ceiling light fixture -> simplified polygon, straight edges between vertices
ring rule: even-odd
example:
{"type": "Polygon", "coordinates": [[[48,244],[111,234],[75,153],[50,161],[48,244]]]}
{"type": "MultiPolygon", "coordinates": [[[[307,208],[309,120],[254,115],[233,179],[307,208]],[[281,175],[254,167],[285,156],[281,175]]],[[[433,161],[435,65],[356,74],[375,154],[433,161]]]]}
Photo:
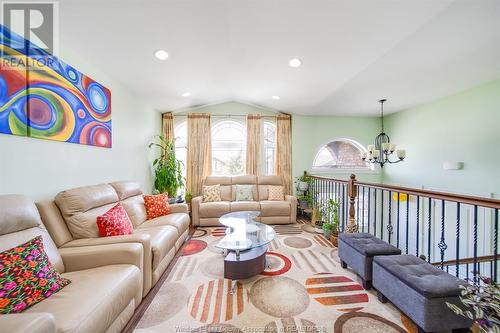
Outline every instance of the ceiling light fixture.
{"type": "Polygon", "coordinates": [[[183,97],[187,97],[191,96],[191,93],[190,92],[186,92],[181,95],[183,97]]]}
{"type": "Polygon", "coordinates": [[[383,113],[383,105],[386,99],[382,99],[378,101],[381,105],[381,132],[376,138],[374,144],[368,145],[367,147],[368,153],[364,152],[361,155],[362,160],[374,164],[379,164],[382,168],[386,162],[391,164],[400,162],[404,160],[406,156],[406,150],[396,150],[396,144],[391,143],[388,135],[384,132],[383,113]],[[389,160],[390,155],[391,155],[396,151],[397,160],[389,160]]]}
{"type": "Polygon", "coordinates": [[[154,54],[157,59],[162,60],[167,60],[169,56],[168,52],[164,50],[161,49],[156,51],[155,52],[154,54]]]}
{"type": "Polygon", "coordinates": [[[275,95],[271,97],[273,100],[280,100],[280,96],[275,95]]]}
{"type": "Polygon", "coordinates": [[[301,66],[302,65],[302,61],[298,58],[291,58],[293,59],[289,60],[289,66],[293,68],[296,68],[301,66]]]}

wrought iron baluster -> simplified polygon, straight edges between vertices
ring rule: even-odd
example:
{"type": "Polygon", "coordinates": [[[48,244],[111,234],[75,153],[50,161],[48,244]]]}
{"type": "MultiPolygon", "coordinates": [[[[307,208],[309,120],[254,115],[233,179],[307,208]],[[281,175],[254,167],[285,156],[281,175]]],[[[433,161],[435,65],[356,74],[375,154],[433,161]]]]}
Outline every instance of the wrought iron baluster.
{"type": "Polygon", "coordinates": [[[417,198],[416,213],[416,256],[419,256],[419,251],[420,233],[419,227],[420,215],[420,196],[417,195],[416,200],[417,198]]]}
{"type": "Polygon", "coordinates": [[[371,189],[369,186],[368,191],[368,207],[367,215],[368,219],[367,232],[370,233],[370,223],[371,211],[370,207],[371,201],[371,189]]]}
{"type": "Polygon", "coordinates": [[[479,270],[477,266],[477,254],[478,250],[477,235],[478,230],[477,229],[478,210],[478,206],[474,204],[474,220],[473,239],[473,243],[474,241],[473,248],[473,255],[474,275],[474,279],[477,284],[478,281],[479,275],[479,270]]]}
{"type": "Polygon", "coordinates": [[[365,186],[363,186],[362,189],[362,232],[365,232],[365,186]]]}
{"type": "Polygon", "coordinates": [[[439,243],[438,244],[439,250],[440,248],[441,262],[441,269],[445,268],[444,267],[444,255],[446,248],[447,250],[447,245],[445,242],[445,200],[442,200],[441,219],[441,238],[439,243]]]}
{"type": "Polygon", "coordinates": [[[400,248],[399,247],[400,227],[400,194],[401,193],[397,192],[397,228],[396,243],[396,247],[400,248]]]}
{"type": "Polygon", "coordinates": [[[498,252],[498,214],[498,209],[495,209],[494,231],[494,238],[493,242],[494,248],[494,255],[493,267],[494,265],[493,272],[493,279],[496,284],[497,280],[497,272],[498,266],[497,268],[498,252]]]}
{"type": "Polygon", "coordinates": [[[409,207],[410,195],[408,194],[406,194],[407,199],[406,204],[406,237],[405,242],[406,240],[405,251],[407,255],[409,252],[409,207]]]}
{"type": "Polygon", "coordinates": [[[431,260],[431,253],[432,227],[432,199],[430,196],[428,199],[428,244],[428,249],[427,247],[428,252],[428,256],[427,260],[430,264],[431,260]]]}
{"type": "Polygon", "coordinates": [[[357,186],[357,194],[356,198],[357,202],[356,205],[357,213],[356,218],[357,230],[361,230],[359,229],[360,211],[360,204],[359,206],[360,194],[359,187],[358,185],[354,185],[357,186]]]}
{"type": "Polygon", "coordinates": [[[467,263],[466,266],[466,280],[469,280],[469,263],[467,263]]]}
{"type": "Polygon", "coordinates": [[[377,188],[374,188],[374,229],[373,227],[374,232],[374,236],[376,236],[377,228],[377,188]]]}
{"type": "Polygon", "coordinates": [[[388,233],[388,239],[389,245],[391,242],[391,237],[393,232],[392,219],[392,191],[389,191],[388,194],[389,194],[388,203],[388,223],[387,227],[388,233]]]}
{"type": "Polygon", "coordinates": [[[345,201],[346,203],[345,196],[345,186],[342,186],[342,196],[343,214],[343,220],[342,225],[343,223],[342,230],[345,230],[345,226],[347,222],[346,219],[347,215],[345,213],[345,201]]]}
{"type": "Polygon", "coordinates": [[[383,239],[384,227],[384,190],[381,190],[381,210],[380,208],[381,214],[381,221],[380,230],[381,234],[380,235],[380,239],[384,240],[383,239]]]}
{"type": "Polygon", "coordinates": [[[459,252],[460,246],[460,204],[461,203],[457,202],[456,212],[457,216],[456,221],[456,277],[460,276],[459,275],[458,270],[459,272],[459,266],[460,260],[459,262],[460,250],[459,252]]]}

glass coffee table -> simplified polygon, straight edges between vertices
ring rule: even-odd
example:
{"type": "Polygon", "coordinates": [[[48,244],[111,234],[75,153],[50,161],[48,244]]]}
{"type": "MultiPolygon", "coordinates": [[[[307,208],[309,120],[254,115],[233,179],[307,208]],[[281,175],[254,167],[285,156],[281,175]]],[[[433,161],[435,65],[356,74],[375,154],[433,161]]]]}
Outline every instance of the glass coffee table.
{"type": "Polygon", "coordinates": [[[234,212],[223,215],[219,220],[221,224],[227,227],[225,236],[217,243],[216,247],[222,249],[225,256],[224,263],[224,278],[234,280],[245,279],[259,274],[264,271],[266,266],[265,257],[267,250],[267,246],[275,237],[275,233],[274,228],[254,220],[261,214],[257,211],[242,211],[240,212],[234,212]]]}

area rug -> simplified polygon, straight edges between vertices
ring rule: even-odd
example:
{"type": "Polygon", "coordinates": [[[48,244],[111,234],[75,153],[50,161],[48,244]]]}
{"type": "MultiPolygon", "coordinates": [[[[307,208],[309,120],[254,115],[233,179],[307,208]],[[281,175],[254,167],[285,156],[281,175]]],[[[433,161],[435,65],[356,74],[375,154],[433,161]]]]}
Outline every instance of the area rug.
{"type": "Polygon", "coordinates": [[[412,324],[390,305],[380,303],[373,291],[365,291],[352,271],[341,268],[335,247],[321,235],[313,233],[309,224],[300,223],[291,225],[274,226],[277,236],[270,244],[266,257],[268,268],[262,274],[249,279],[236,282],[235,293],[231,293],[233,282],[223,278],[223,254],[215,246],[224,234],[225,228],[198,228],[182,251],[182,255],[175,265],[136,327],[135,333],[173,332],[280,332],[391,333],[413,331],[412,324]]]}

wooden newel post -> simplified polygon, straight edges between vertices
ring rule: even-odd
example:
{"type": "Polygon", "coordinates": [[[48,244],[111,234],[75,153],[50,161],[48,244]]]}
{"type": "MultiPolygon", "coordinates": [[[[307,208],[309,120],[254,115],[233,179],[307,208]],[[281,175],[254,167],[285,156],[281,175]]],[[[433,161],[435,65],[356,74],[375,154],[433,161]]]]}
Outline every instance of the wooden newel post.
{"type": "Polygon", "coordinates": [[[355,200],[357,196],[356,177],[354,174],[350,174],[350,179],[348,183],[349,208],[349,214],[348,223],[345,231],[349,233],[359,232],[358,231],[358,226],[356,225],[355,218],[355,200]]]}

